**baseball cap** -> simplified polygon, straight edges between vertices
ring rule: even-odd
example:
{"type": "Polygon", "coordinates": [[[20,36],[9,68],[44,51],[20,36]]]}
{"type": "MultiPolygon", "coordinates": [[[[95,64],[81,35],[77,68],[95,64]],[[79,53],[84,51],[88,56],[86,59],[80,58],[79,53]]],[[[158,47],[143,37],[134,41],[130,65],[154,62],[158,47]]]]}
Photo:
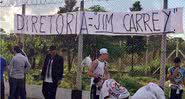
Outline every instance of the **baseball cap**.
{"type": "Polygon", "coordinates": [[[101,48],[100,50],[100,54],[108,54],[108,50],[105,48],[101,48]]]}

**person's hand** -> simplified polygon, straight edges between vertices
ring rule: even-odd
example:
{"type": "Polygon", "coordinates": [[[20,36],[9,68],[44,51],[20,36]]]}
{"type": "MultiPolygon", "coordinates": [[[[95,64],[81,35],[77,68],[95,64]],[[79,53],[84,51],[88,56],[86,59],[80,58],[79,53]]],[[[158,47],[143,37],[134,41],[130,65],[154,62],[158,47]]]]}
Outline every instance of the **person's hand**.
{"type": "Polygon", "coordinates": [[[174,75],[177,76],[179,72],[179,68],[177,67],[174,72],[174,75]]]}
{"type": "Polygon", "coordinates": [[[95,84],[99,82],[101,79],[100,77],[95,77],[93,81],[95,84]]]}
{"type": "Polygon", "coordinates": [[[106,76],[102,77],[103,81],[104,80],[110,79],[106,76]]]}

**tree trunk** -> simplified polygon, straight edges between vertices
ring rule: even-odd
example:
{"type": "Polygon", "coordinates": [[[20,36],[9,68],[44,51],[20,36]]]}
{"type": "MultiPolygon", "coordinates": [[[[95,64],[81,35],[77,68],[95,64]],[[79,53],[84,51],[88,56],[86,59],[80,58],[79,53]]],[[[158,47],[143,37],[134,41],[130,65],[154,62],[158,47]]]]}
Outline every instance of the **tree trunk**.
{"type": "Polygon", "coordinates": [[[72,66],[70,61],[71,59],[71,53],[70,49],[67,49],[67,54],[68,66],[68,72],[71,72],[71,68],[72,66]]]}

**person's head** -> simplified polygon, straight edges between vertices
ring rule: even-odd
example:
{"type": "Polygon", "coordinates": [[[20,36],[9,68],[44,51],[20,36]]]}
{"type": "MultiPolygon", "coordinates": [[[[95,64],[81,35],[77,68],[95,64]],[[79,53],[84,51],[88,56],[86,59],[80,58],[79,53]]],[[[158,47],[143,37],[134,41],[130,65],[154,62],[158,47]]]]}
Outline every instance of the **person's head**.
{"type": "Polygon", "coordinates": [[[174,63],[175,67],[179,67],[181,63],[181,59],[178,57],[177,56],[174,60],[174,63]]]}
{"type": "Polygon", "coordinates": [[[49,53],[51,56],[55,56],[57,54],[57,50],[56,46],[52,45],[51,45],[49,49],[49,53]]]}
{"type": "Polygon", "coordinates": [[[14,46],[13,51],[15,53],[21,53],[21,50],[19,46],[14,46]]]}
{"type": "Polygon", "coordinates": [[[109,57],[108,50],[105,48],[101,48],[100,51],[100,58],[105,61],[108,61],[109,57]]]}
{"type": "Polygon", "coordinates": [[[18,45],[20,49],[23,49],[23,43],[22,42],[18,42],[17,47],[18,45]]]}

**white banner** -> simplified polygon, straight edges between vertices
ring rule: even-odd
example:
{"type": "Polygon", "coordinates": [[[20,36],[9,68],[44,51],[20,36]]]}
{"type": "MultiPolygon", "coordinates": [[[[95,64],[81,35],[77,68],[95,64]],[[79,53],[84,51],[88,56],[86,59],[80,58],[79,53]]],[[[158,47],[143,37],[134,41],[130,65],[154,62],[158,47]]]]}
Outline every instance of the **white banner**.
{"type": "Polygon", "coordinates": [[[182,33],[183,31],[183,20],[182,22],[183,16],[183,8],[176,8],[172,9],[163,10],[143,11],[137,12],[123,13],[101,12],[77,12],[61,14],[53,15],[21,15],[19,14],[15,15],[14,30],[15,33],[33,34],[44,35],[67,34],[76,34],[83,33],[81,34],[103,35],[139,35],[152,34],[173,33],[182,33]]]}

